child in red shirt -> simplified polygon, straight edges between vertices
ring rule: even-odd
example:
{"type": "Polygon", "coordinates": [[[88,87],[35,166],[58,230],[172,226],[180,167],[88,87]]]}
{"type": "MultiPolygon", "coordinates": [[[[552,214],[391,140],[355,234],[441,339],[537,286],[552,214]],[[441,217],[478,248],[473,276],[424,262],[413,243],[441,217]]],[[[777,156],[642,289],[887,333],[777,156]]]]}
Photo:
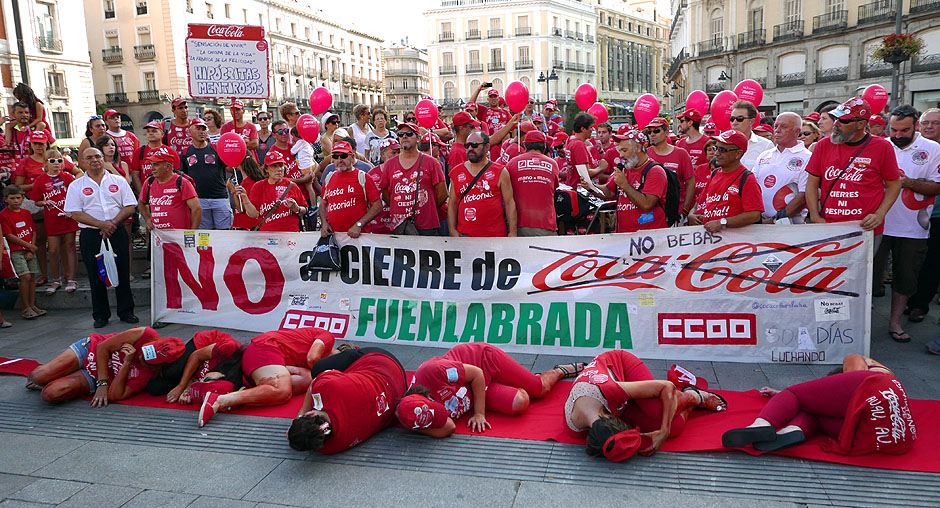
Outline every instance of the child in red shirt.
{"type": "Polygon", "coordinates": [[[45,293],[51,295],[62,285],[60,267],[63,268],[66,281],[65,291],[71,293],[77,289],[75,274],[77,258],[74,233],[79,229],[78,223],[63,211],[67,188],[75,178],[67,171],[63,171],[65,159],[58,150],[52,149],[45,153],[44,173],[37,176],[29,196],[43,209],[43,217],[47,235],[49,260],[52,277],[51,284],[46,288],[45,293]]]}
{"type": "Polygon", "coordinates": [[[24,198],[24,194],[21,188],[15,185],[9,185],[3,189],[3,198],[8,207],[0,211],[0,223],[6,239],[10,244],[13,267],[19,278],[19,290],[23,306],[22,316],[26,319],[32,319],[46,314],[45,310],[40,309],[35,306],[35,293],[36,281],[35,274],[39,273],[39,266],[36,258],[37,246],[32,243],[36,227],[30,213],[21,208],[24,198]]]}

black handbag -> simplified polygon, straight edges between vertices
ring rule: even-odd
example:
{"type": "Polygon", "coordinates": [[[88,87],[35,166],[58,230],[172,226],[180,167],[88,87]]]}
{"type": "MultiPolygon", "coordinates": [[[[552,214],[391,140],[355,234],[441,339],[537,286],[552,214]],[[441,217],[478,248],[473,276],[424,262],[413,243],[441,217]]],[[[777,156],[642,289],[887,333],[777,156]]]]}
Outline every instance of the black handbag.
{"type": "Polygon", "coordinates": [[[335,239],[333,233],[325,237],[321,237],[314,249],[314,252],[308,265],[309,269],[328,271],[337,271],[341,270],[341,264],[340,249],[335,239]]]}

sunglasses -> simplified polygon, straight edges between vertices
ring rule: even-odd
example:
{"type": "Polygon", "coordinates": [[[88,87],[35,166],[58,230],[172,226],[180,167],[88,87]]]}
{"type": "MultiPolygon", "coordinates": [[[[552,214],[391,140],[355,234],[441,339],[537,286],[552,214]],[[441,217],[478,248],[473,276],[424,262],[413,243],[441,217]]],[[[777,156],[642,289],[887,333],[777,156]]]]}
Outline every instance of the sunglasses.
{"type": "Polygon", "coordinates": [[[479,147],[484,145],[486,143],[480,142],[465,142],[465,147],[471,149],[475,149],[479,147]]]}
{"type": "Polygon", "coordinates": [[[333,153],[332,156],[333,159],[342,159],[344,160],[351,156],[349,155],[351,154],[343,153],[333,153]]]}
{"type": "Polygon", "coordinates": [[[406,131],[399,131],[397,134],[400,138],[416,136],[416,133],[412,131],[408,130],[406,131]]]}
{"type": "Polygon", "coordinates": [[[841,118],[837,120],[839,121],[838,122],[842,124],[849,124],[861,120],[860,118],[847,119],[843,119],[841,118]]]}
{"type": "Polygon", "coordinates": [[[96,116],[92,116],[91,115],[90,120],[100,119],[102,119],[104,118],[100,115],[94,115],[96,116]]]}
{"type": "Polygon", "coordinates": [[[259,121],[264,121],[271,120],[268,117],[264,116],[256,118],[259,121]]]}
{"type": "Polygon", "coordinates": [[[208,121],[213,120],[214,122],[214,118],[210,116],[206,116],[208,117],[203,117],[204,122],[205,121],[208,121]]]}
{"type": "Polygon", "coordinates": [[[59,164],[64,162],[64,159],[62,158],[50,158],[46,160],[51,164],[59,164]]]}
{"type": "Polygon", "coordinates": [[[731,116],[730,119],[731,122],[744,122],[747,120],[752,120],[752,117],[746,116],[740,116],[734,117],[736,116],[731,116]]]}
{"type": "Polygon", "coordinates": [[[740,151],[740,148],[733,148],[715,147],[714,149],[720,153],[724,154],[729,152],[740,151]]]}
{"type": "Polygon", "coordinates": [[[533,101],[528,101],[528,104],[535,104],[535,102],[533,101]]]}
{"type": "Polygon", "coordinates": [[[327,122],[327,125],[334,124],[334,125],[339,123],[339,121],[337,120],[332,120],[327,122]]]}
{"type": "Polygon", "coordinates": [[[282,128],[275,131],[273,131],[277,134],[284,135],[282,134],[287,134],[291,131],[290,130],[286,128],[282,128]]]}
{"type": "Polygon", "coordinates": [[[658,128],[652,128],[654,129],[649,129],[643,132],[648,135],[653,134],[659,134],[665,131],[662,130],[664,129],[658,128]]]}
{"type": "Polygon", "coordinates": [[[814,133],[811,131],[803,131],[799,134],[805,137],[808,137],[813,135],[814,133]]]}

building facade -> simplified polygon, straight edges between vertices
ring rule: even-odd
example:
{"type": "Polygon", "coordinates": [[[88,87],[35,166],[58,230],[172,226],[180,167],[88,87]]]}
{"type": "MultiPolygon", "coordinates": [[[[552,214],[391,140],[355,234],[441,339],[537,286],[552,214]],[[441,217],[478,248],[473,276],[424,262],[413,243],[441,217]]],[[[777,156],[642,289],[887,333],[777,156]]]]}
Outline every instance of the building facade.
{"type": "Polygon", "coordinates": [[[19,0],[19,10],[26,62],[26,77],[21,70],[11,0],[4,0],[0,6],[0,80],[0,97],[8,108],[15,100],[11,92],[18,82],[28,82],[35,94],[45,105],[51,131],[61,144],[72,144],[71,138],[83,138],[86,119],[95,114],[92,68],[84,26],[84,12],[80,3],[60,0],[19,0]]]}
{"type": "MultiPolygon", "coordinates": [[[[686,92],[672,105],[676,112],[682,110],[684,97],[693,90],[700,89],[712,94],[731,88],[739,81],[749,78],[759,81],[765,90],[761,109],[775,112],[792,111],[804,114],[860,93],[859,89],[877,82],[890,91],[893,66],[874,59],[872,53],[883,37],[895,30],[896,0],[865,2],[849,0],[825,0],[821,2],[745,0],[673,0],[674,22],[670,38],[673,59],[666,76],[686,92]]],[[[903,3],[902,31],[915,33],[926,43],[922,54],[901,65],[900,103],[912,103],[919,109],[937,106],[940,96],[940,30],[936,23],[940,13],[940,0],[910,0],[903,3]]]]}
{"type": "Polygon", "coordinates": [[[417,102],[430,93],[428,66],[428,54],[426,50],[407,46],[407,41],[402,44],[393,44],[389,47],[384,49],[385,75],[386,109],[389,115],[402,119],[406,111],[413,110],[417,102]]]}
{"type": "MultiPolygon", "coordinates": [[[[87,44],[95,70],[95,99],[101,105],[123,111],[125,125],[138,128],[149,121],[170,116],[170,102],[174,97],[189,96],[185,55],[186,26],[191,23],[214,23],[264,26],[269,45],[269,100],[247,100],[248,109],[276,111],[278,105],[288,101],[296,102],[302,111],[308,110],[310,92],[321,85],[329,88],[334,97],[334,108],[342,112],[344,121],[351,121],[351,109],[358,102],[375,105],[382,103],[382,72],[381,40],[358,30],[351,24],[341,23],[314,7],[310,0],[177,1],[145,0],[84,0],[85,16],[87,20],[87,44]]],[[[218,109],[228,120],[227,99],[193,99],[190,104],[190,117],[199,114],[206,108],[218,109]]]]}

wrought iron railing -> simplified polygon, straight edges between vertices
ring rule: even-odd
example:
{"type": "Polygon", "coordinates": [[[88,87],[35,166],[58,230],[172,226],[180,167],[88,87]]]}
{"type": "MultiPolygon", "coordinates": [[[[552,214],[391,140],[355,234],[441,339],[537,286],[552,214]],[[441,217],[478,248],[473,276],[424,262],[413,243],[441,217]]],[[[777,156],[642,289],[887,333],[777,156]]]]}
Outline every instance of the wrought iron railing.
{"type": "Polygon", "coordinates": [[[848,15],[848,10],[837,10],[813,17],[813,34],[818,33],[842,29],[847,27],[848,15]]]}
{"type": "Polygon", "coordinates": [[[124,104],[128,103],[127,96],[125,92],[118,92],[114,93],[106,93],[106,102],[110,104],[124,104]]]}
{"type": "Polygon", "coordinates": [[[805,72],[801,72],[789,73],[777,75],[776,80],[776,87],[783,87],[801,85],[805,84],[805,72]]]}
{"type": "Polygon", "coordinates": [[[846,80],[848,77],[848,67],[835,67],[837,68],[820,69],[816,71],[816,83],[822,83],[833,82],[846,80]]]}
{"type": "Polygon", "coordinates": [[[135,54],[135,58],[139,60],[145,60],[154,59],[156,56],[155,47],[151,44],[147,45],[138,45],[134,46],[135,54]]]}
{"type": "Polygon", "coordinates": [[[896,16],[896,5],[894,0],[876,0],[876,1],[858,6],[858,25],[891,20],[896,16]]]}
{"type": "Polygon", "coordinates": [[[119,62],[123,60],[123,52],[122,48],[118,47],[108,48],[102,49],[102,60],[107,63],[119,62]]]}
{"type": "Polygon", "coordinates": [[[743,49],[765,45],[766,39],[766,29],[758,29],[738,34],[738,43],[737,45],[738,49],[743,49]]]}

